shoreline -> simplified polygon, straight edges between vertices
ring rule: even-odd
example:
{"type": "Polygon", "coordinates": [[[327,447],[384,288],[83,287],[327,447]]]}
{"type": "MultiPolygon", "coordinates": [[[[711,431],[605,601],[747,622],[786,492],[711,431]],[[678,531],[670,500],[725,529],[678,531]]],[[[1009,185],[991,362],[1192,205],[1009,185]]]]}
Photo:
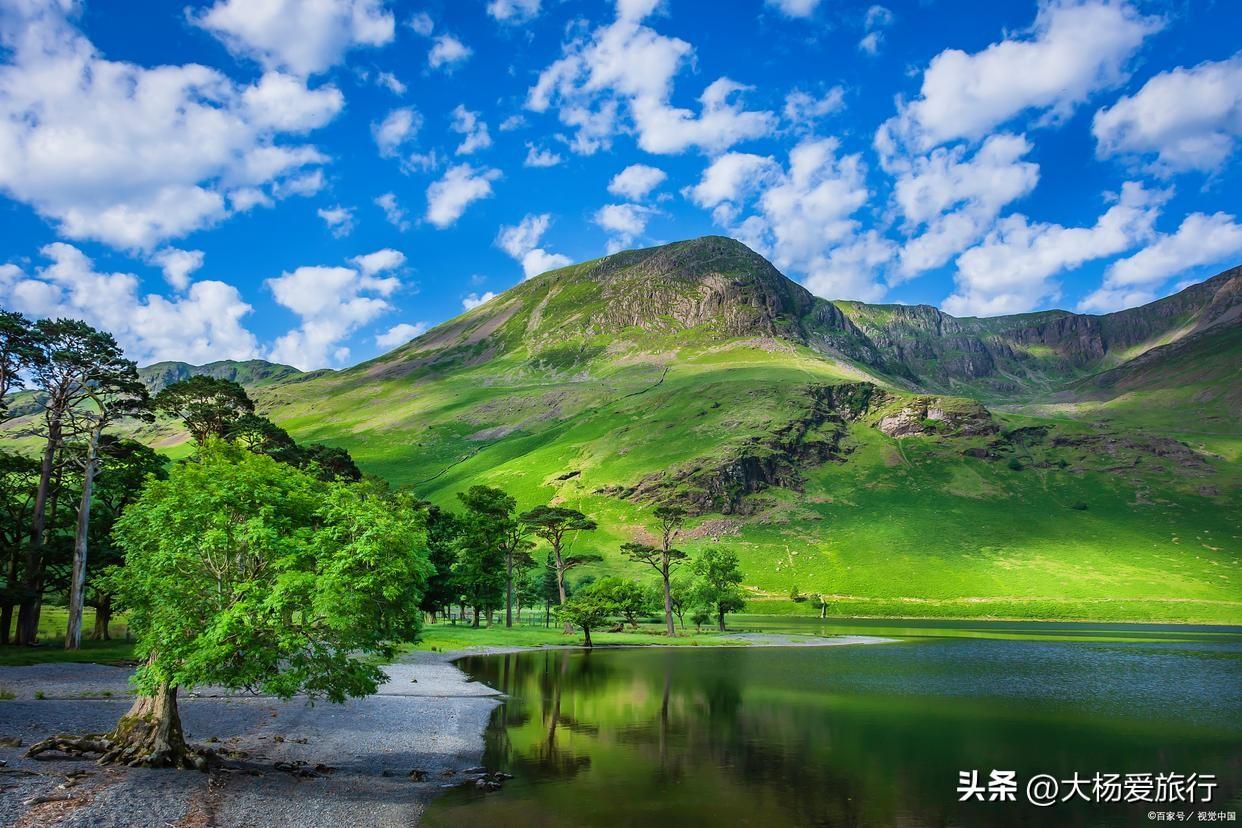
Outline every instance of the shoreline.
{"type": "MultiPolygon", "coordinates": [[[[57,825],[126,826],[250,826],[259,812],[267,826],[417,825],[427,804],[447,786],[458,784],[482,761],[484,733],[493,709],[504,701],[502,692],[470,679],[454,662],[467,656],[498,655],[539,650],[586,649],[575,644],[412,651],[383,667],[390,677],[374,695],[337,705],[221,692],[209,688],[183,697],[180,711],[189,741],[236,753],[245,770],[216,769],[208,773],[104,767],[78,759],[25,759],[25,747],[54,732],[105,732],[129,706],[128,678],[133,668],[84,663],[56,663],[0,668],[0,680],[16,697],[0,703],[0,735],[22,738],[22,747],[0,747],[6,788],[0,791],[0,824],[16,826],[57,825]],[[275,769],[277,762],[313,775],[305,777],[275,769]],[[26,804],[35,797],[60,797],[54,801],[26,804]],[[86,773],[74,781],[69,774],[86,773]]],[[[821,637],[739,632],[740,642],[710,647],[789,647],[861,645],[897,641],[870,636],[821,637]]],[[[653,647],[685,649],[676,645],[641,644],[597,646],[599,650],[653,647]]]]}

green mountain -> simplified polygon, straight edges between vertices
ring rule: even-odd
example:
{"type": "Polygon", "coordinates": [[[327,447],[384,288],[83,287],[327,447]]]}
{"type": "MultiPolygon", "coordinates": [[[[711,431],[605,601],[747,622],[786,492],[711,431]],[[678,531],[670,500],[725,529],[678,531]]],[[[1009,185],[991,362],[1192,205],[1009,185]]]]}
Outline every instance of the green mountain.
{"type": "Polygon", "coordinates": [[[303,372],[291,366],[254,359],[245,361],[225,360],[199,365],[192,365],[184,362],[168,361],[151,364],[140,369],[140,377],[152,393],[156,393],[171,384],[188,379],[193,376],[205,375],[238,383],[250,389],[256,389],[270,384],[304,379],[312,375],[326,372],[303,372]]]}
{"type": "Polygon", "coordinates": [[[1239,269],[1144,307],[1100,317],[1058,311],[985,319],[957,319],[932,308],[825,301],[814,297],[748,248],[730,239],[711,237],[611,256],[542,274],[381,357],[347,370],[254,388],[260,405],[298,438],[345,446],[365,469],[447,505],[476,482],[513,491],[523,507],[550,501],[569,503],[598,518],[601,530],[578,540],[606,554],[606,569],[641,574],[617,554],[618,544],[650,532],[652,507],[665,501],[685,504],[697,516],[680,543],[690,551],[709,543],[729,544],[742,558],[756,605],[769,611],[809,611],[787,599],[792,589],[833,595],[833,611],[852,614],[1035,617],[1242,622],[1239,507],[1239,269]]]}

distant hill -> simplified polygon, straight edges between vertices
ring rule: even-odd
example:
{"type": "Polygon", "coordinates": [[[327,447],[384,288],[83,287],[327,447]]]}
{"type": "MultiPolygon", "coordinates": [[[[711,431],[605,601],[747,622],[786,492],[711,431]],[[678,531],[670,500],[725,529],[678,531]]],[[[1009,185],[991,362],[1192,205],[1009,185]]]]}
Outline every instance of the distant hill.
{"type": "Polygon", "coordinates": [[[200,374],[236,382],[248,388],[258,388],[275,383],[304,379],[309,375],[291,366],[254,359],[243,361],[225,360],[199,365],[173,361],[155,363],[141,368],[139,376],[153,394],[172,384],[200,374]]]}

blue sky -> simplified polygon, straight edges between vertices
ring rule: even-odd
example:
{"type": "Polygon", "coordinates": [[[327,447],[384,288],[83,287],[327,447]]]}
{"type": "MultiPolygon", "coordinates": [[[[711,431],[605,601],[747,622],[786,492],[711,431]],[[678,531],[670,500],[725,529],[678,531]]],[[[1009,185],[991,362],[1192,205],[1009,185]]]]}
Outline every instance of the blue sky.
{"type": "Polygon", "coordinates": [[[372,0],[216,0],[180,6],[157,0],[0,0],[0,304],[34,316],[75,315],[114,332],[138,361],[262,357],[309,368],[345,366],[373,356],[544,269],[622,249],[717,233],[742,239],[820,296],[936,305],[958,315],[992,315],[1053,307],[1102,313],[1148,301],[1242,261],[1237,140],[1242,133],[1242,5],[1231,2],[842,2],[835,0],[619,0],[465,0],[419,3],[372,0]]]}

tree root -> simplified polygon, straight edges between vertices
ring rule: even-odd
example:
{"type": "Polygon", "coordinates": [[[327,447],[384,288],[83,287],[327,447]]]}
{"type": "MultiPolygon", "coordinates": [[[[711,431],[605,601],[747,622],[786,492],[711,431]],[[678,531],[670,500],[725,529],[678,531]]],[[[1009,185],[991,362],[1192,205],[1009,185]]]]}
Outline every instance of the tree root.
{"type": "Polygon", "coordinates": [[[208,770],[215,757],[214,751],[196,750],[187,746],[179,750],[168,747],[153,747],[145,740],[135,743],[114,741],[113,734],[89,734],[83,735],[57,734],[32,745],[25,754],[27,758],[35,758],[47,752],[57,752],[76,757],[81,757],[93,754],[98,755],[97,765],[122,765],[130,767],[168,767],[184,769],[208,770]]]}

